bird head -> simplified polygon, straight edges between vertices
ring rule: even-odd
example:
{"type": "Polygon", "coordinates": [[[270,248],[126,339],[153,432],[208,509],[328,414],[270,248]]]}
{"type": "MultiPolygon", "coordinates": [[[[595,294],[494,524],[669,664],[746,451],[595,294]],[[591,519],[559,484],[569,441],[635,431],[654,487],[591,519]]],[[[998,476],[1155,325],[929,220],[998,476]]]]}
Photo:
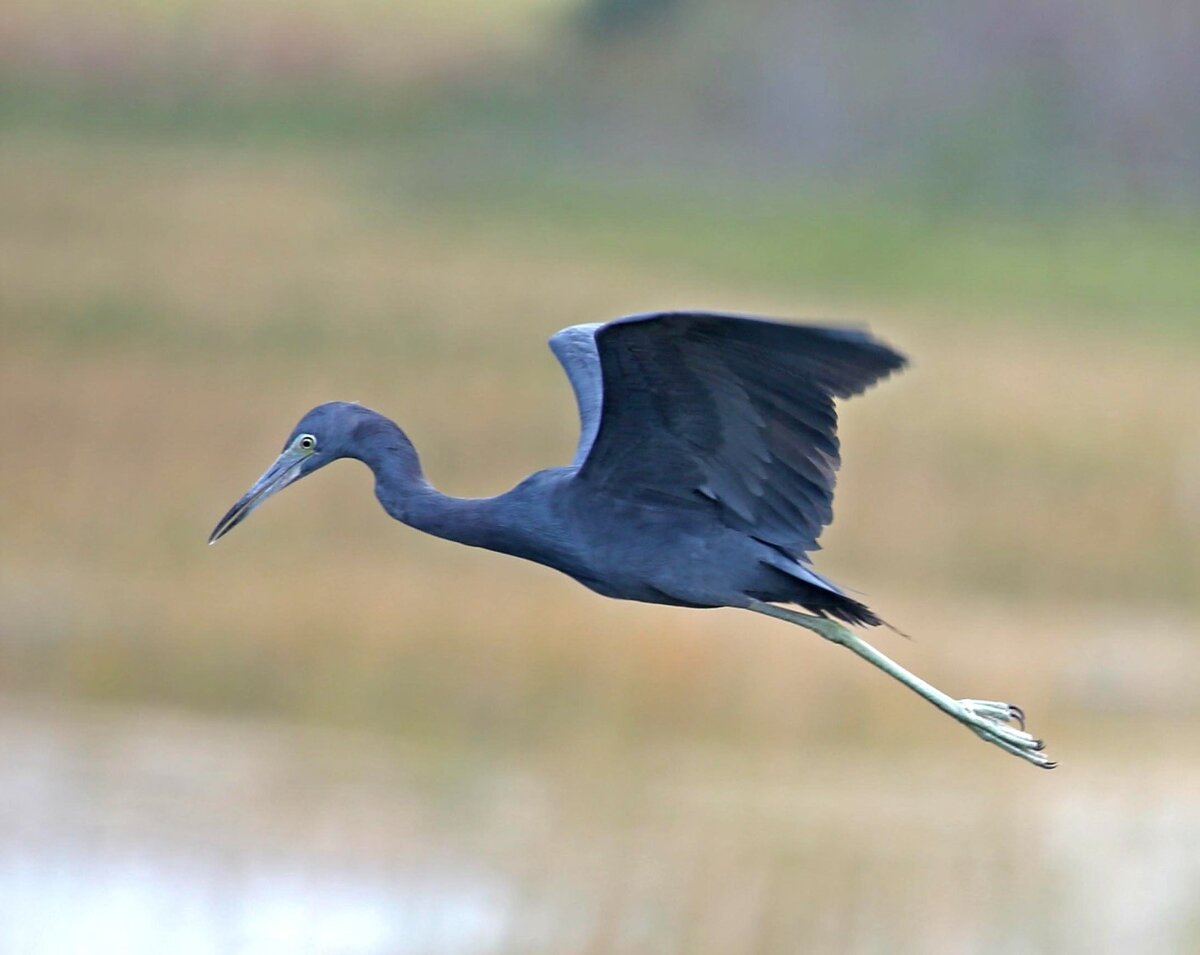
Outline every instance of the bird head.
{"type": "Polygon", "coordinates": [[[268,498],[289,485],[333,461],[346,456],[363,413],[371,414],[358,405],[345,402],[330,402],[311,409],[297,424],[285,442],[282,453],[252,486],[218,522],[209,539],[209,544],[214,543],[242,521],[268,498]]]}

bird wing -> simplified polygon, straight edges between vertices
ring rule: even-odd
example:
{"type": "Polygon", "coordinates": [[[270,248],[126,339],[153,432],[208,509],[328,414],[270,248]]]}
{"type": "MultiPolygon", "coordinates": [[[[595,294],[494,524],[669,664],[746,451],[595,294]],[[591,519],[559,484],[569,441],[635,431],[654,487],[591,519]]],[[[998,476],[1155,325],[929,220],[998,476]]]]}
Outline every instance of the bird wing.
{"type": "Polygon", "coordinates": [[[698,495],[715,503],[725,523],[798,555],[815,549],[821,529],[832,520],[832,497],[840,458],[833,399],[852,397],[905,364],[905,358],[863,330],[779,323],[754,317],[694,312],[633,315],[603,325],[570,327],[555,335],[550,344],[570,377],[579,406],[582,428],[576,456],[577,478],[615,493],[695,503],[698,495]]]}

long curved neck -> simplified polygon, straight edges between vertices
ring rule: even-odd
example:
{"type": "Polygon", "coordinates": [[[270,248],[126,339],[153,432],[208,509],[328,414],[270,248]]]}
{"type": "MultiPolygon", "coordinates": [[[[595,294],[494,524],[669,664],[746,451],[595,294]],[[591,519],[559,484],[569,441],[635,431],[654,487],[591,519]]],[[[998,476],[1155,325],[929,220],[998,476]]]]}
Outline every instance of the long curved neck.
{"type": "Polygon", "coordinates": [[[365,462],[375,475],[375,495],[389,515],[407,525],[442,538],[470,545],[498,549],[497,543],[505,537],[499,519],[499,509],[493,506],[497,499],[467,499],[448,496],[433,488],[424,477],[417,453],[411,441],[398,425],[378,413],[370,412],[355,430],[354,450],[351,456],[365,462]]]}

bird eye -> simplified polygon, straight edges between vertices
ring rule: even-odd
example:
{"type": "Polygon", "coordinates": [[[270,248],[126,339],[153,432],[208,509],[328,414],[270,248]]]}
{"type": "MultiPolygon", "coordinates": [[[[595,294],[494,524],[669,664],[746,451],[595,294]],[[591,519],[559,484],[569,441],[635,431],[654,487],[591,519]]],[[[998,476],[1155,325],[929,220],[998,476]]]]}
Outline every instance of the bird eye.
{"type": "Polygon", "coordinates": [[[301,450],[310,451],[315,449],[316,445],[316,438],[308,433],[299,437],[297,445],[301,450]]]}

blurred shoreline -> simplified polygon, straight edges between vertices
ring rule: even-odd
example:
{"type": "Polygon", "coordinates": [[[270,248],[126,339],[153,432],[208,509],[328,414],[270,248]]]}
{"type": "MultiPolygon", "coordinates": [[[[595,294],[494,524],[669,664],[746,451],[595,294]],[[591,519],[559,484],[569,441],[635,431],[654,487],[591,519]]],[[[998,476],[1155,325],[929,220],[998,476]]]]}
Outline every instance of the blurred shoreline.
{"type": "Polygon", "coordinates": [[[36,955],[103,947],[151,953],[167,934],[188,951],[343,951],[498,952],[560,951],[563,944],[647,952],[686,936],[691,952],[725,952],[750,939],[757,950],[783,950],[783,939],[804,938],[823,950],[867,950],[885,942],[898,951],[990,950],[996,945],[1068,952],[1116,951],[1126,945],[1156,951],[1183,951],[1200,882],[1197,765],[1181,773],[1178,758],[1136,758],[1136,777],[1078,753],[1054,776],[998,759],[964,773],[944,748],[901,756],[847,749],[810,754],[783,751],[763,760],[698,748],[641,752],[522,754],[480,762],[477,752],[436,758],[374,737],[269,722],[204,718],[168,710],[71,706],[7,697],[0,705],[0,807],[0,950],[36,955]],[[1014,910],[1024,916],[996,921],[987,913],[1014,910]]]}

